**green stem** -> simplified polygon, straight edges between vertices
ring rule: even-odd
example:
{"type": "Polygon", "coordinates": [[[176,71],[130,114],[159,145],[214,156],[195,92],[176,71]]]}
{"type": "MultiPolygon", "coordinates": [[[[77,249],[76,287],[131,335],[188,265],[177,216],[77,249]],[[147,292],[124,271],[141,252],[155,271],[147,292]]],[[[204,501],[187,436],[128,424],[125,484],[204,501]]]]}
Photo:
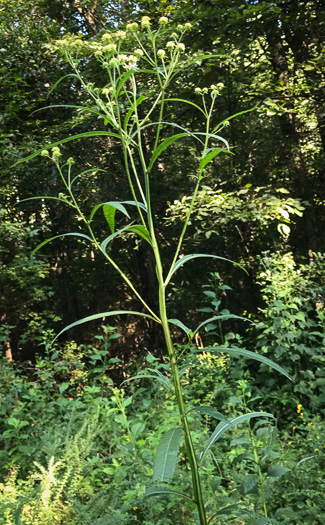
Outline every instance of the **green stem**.
{"type": "Polygon", "coordinates": [[[187,417],[185,413],[185,404],[180,382],[176,356],[173,345],[170,332],[166,308],[165,287],[163,277],[162,266],[159,251],[155,241],[153,247],[156,262],[156,266],[159,289],[159,310],[167,349],[170,362],[171,370],[175,393],[181,420],[181,423],[185,439],[185,445],[188,459],[191,471],[194,500],[197,506],[200,521],[200,525],[207,525],[207,520],[204,505],[200,478],[199,473],[197,460],[187,417]]]}
{"type": "Polygon", "coordinates": [[[251,428],[250,422],[248,420],[248,424],[251,444],[253,451],[254,459],[257,466],[258,472],[259,482],[259,486],[261,494],[261,498],[264,514],[264,515],[267,519],[268,514],[267,513],[267,508],[266,503],[264,486],[265,484],[265,480],[260,464],[260,459],[258,455],[256,443],[254,434],[251,428]]]}

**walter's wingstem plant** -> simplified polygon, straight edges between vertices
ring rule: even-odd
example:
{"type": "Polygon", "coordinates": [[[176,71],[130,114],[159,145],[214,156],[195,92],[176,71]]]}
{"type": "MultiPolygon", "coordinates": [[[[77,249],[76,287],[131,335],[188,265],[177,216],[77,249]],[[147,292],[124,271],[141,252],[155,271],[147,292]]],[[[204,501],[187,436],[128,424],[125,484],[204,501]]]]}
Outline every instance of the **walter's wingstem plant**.
{"type": "MultiPolygon", "coordinates": [[[[161,484],[147,490],[148,495],[172,494],[182,496],[179,492],[166,489],[161,483],[170,482],[177,462],[179,445],[184,442],[191,478],[192,494],[184,496],[196,504],[196,519],[200,525],[212,523],[220,513],[220,509],[211,510],[204,502],[199,469],[202,459],[219,437],[231,427],[255,417],[273,417],[270,413],[255,412],[232,419],[228,419],[211,407],[190,407],[185,405],[179,370],[181,359],[175,352],[170,331],[170,322],[185,331],[190,343],[199,328],[212,320],[215,316],[199,326],[195,331],[191,331],[178,319],[168,319],[166,308],[166,289],[174,273],[184,264],[198,257],[205,257],[227,260],[220,256],[207,254],[192,254],[179,257],[197,194],[207,166],[217,155],[232,154],[227,141],[217,133],[233,115],[216,126],[212,124],[216,100],[222,85],[194,89],[201,100],[201,105],[185,100],[169,97],[168,89],[175,76],[199,60],[211,59],[212,55],[190,56],[185,53],[185,46],[182,40],[184,34],[192,28],[188,23],[169,30],[167,17],[160,18],[158,29],[153,31],[149,17],[143,17],[140,26],[136,23],[128,24],[125,31],[118,30],[111,34],[102,34],[87,42],[73,35],[55,43],[54,49],[60,51],[73,69],[73,82],[80,82],[94,104],[90,107],[71,106],[79,110],[92,113],[103,120],[109,131],[94,131],[78,134],[48,145],[44,149],[31,154],[25,161],[39,154],[50,158],[49,150],[52,149],[52,159],[61,177],[65,192],[51,198],[64,203],[74,211],[83,222],[88,233],[62,233],[86,238],[107,260],[117,271],[141,303],[144,311],[117,311],[103,312],[78,320],[60,332],[91,320],[122,314],[145,316],[160,325],[163,331],[170,365],[171,380],[159,372],[154,374],[160,382],[173,391],[179,410],[180,426],[169,430],[163,435],[159,444],[154,469],[154,481],[161,484]],[[151,205],[150,181],[155,163],[172,144],[181,140],[194,140],[200,144],[201,151],[196,170],[196,183],[170,267],[164,270],[154,224],[154,212],[151,205]],[[72,176],[74,160],[70,157],[65,164],[61,163],[62,154],[58,146],[75,138],[106,136],[120,144],[123,154],[126,179],[133,197],[132,201],[106,202],[96,205],[87,217],[74,194],[74,186],[79,176],[72,176]],[[128,276],[111,257],[108,248],[114,238],[129,233],[137,234],[150,245],[155,262],[159,300],[159,312],[154,312],[138,291],[128,276]],[[169,120],[165,116],[166,102],[190,105],[202,114],[205,124],[202,131],[192,132],[169,120]],[[193,409],[218,420],[218,424],[199,456],[195,450],[189,424],[188,415],[193,409]],[[101,89],[85,81],[80,73],[80,65],[84,65],[88,57],[98,59],[107,77],[107,82],[101,89]],[[93,216],[102,208],[112,233],[100,241],[95,234],[92,224],[93,216]],[[155,134],[155,142],[149,161],[143,145],[143,131],[148,128],[155,134]],[[130,218],[132,208],[138,217],[122,229],[115,231],[115,215],[117,211],[130,218]],[[147,75],[150,79],[151,93],[150,98],[139,94],[138,77],[142,79],[147,75]],[[175,129],[177,133],[162,139],[162,131],[175,129]],[[146,100],[148,110],[140,115],[139,106],[146,100]]],[[[284,373],[277,365],[260,355],[238,349],[236,353],[258,360],[284,373]]],[[[33,253],[60,235],[42,242],[33,253]]],[[[213,347],[210,352],[227,351],[224,347],[213,347]]]]}

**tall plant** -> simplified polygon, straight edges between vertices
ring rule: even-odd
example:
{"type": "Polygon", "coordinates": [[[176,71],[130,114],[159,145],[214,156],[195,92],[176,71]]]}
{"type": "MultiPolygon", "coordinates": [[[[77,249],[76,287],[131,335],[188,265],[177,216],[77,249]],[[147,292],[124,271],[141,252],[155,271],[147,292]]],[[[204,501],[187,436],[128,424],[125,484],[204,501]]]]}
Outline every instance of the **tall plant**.
{"type": "MultiPolygon", "coordinates": [[[[49,150],[52,149],[52,158],[62,179],[64,192],[53,198],[63,202],[73,210],[83,222],[89,233],[64,233],[87,239],[107,260],[117,271],[142,305],[144,311],[112,311],[95,314],[77,321],[65,328],[62,332],[87,321],[115,315],[128,314],[143,316],[160,325],[163,331],[170,365],[171,381],[159,372],[151,373],[163,384],[173,391],[179,410],[180,426],[171,429],[163,435],[158,446],[154,470],[154,480],[158,482],[170,482],[177,462],[179,444],[184,441],[192,482],[192,494],[190,498],[197,506],[197,518],[200,525],[206,525],[215,518],[212,514],[208,520],[202,489],[199,468],[204,456],[225,431],[243,421],[256,417],[274,417],[266,412],[250,413],[232,420],[227,418],[211,407],[186,407],[179,372],[181,358],[175,351],[170,330],[170,324],[176,325],[186,332],[190,343],[197,331],[212,319],[203,322],[195,331],[189,330],[179,319],[168,319],[166,307],[166,289],[174,273],[186,263],[198,257],[206,257],[227,260],[220,256],[207,254],[192,254],[179,257],[197,194],[207,166],[218,155],[231,154],[228,142],[217,133],[229,118],[216,125],[212,124],[219,87],[214,85],[208,88],[194,90],[201,97],[202,105],[186,100],[169,97],[168,90],[175,77],[196,62],[213,56],[191,56],[185,53],[185,46],[182,40],[185,33],[191,29],[190,23],[168,30],[168,18],[160,17],[158,30],[153,30],[148,16],[141,19],[141,27],[136,23],[128,24],[125,31],[118,30],[111,34],[103,34],[88,42],[76,37],[69,37],[56,43],[55,49],[59,49],[73,69],[74,82],[79,81],[93,102],[93,106],[77,108],[99,116],[109,127],[109,131],[94,131],[78,134],[49,145],[29,156],[27,160],[39,154],[50,158],[49,150]],[[173,143],[184,139],[198,141],[201,152],[196,164],[196,182],[170,268],[164,270],[154,222],[154,215],[151,203],[150,183],[155,163],[173,143]],[[74,139],[95,136],[105,136],[119,143],[122,148],[126,179],[133,197],[131,201],[97,203],[88,217],[83,211],[74,192],[74,186],[78,177],[72,177],[73,158],[61,163],[62,154],[58,146],[74,139]],[[150,245],[156,266],[157,290],[159,301],[159,312],[155,312],[144,299],[128,276],[111,257],[108,248],[115,237],[124,235],[132,233],[142,238],[150,245]],[[202,131],[192,132],[165,118],[166,104],[172,102],[189,104],[201,113],[205,125],[202,131]],[[188,412],[195,409],[216,419],[219,422],[199,456],[195,450],[188,418],[188,412]],[[84,64],[87,56],[96,57],[105,72],[107,83],[101,88],[86,82],[80,72],[80,66],[84,64]],[[98,240],[92,225],[94,215],[102,208],[111,232],[104,240],[98,240]],[[115,215],[118,211],[130,219],[129,212],[133,208],[138,219],[132,220],[122,229],[115,230],[115,215]],[[154,146],[149,159],[144,147],[143,134],[148,128],[155,134],[154,146]],[[151,96],[139,95],[139,80],[143,83],[145,77],[151,88],[151,96]],[[179,132],[162,139],[162,131],[174,128],[179,132]],[[139,107],[146,101],[147,105],[143,115],[139,107]]],[[[246,351],[236,350],[243,355],[259,360],[284,373],[278,366],[262,356],[246,351]]],[[[147,491],[148,495],[177,493],[160,485],[147,491]]],[[[34,251],[38,250],[59,235],[41,243],[34,251]]],[[[221,351],[215,346],[212,351],[221,351]]]]}

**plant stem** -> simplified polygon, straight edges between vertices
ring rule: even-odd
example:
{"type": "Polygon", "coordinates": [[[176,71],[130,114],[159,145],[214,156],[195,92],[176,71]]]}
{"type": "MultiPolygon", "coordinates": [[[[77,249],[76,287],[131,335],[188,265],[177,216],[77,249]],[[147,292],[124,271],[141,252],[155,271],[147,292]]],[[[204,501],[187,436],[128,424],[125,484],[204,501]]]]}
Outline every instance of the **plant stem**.
{"type": "Polygon", "coordinates": [[[166,345],[170,362],[171,370],[175,393],[181,420],[181,423],[185,438],[185,446],[191,471],[194,500],[197,506],[200,521],[200,525],[207,525],[207,520],[204,505],[200,478],[198,469],[198,465],[187,417],[185,413],[185,404],[180,382],[176,357],[171,337],[167,315],[166,307],[165,288],[159,251],[155,242],[153,247],[157,266],[157,275],[159,287],[159,305],[160,317],[164,333],[166,345]]]}

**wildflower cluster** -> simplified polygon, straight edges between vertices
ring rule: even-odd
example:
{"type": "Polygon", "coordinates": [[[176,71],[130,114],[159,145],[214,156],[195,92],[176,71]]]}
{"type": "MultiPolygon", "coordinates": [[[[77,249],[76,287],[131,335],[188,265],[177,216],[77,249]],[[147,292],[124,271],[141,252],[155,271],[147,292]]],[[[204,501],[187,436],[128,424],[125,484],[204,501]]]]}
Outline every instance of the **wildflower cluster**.
{"type": "Polygon", "coordinates": [[[219,95],[224,85],[223,83],[218,83],[217,85],[213,84],[209,87],[211,88],[203,87],[205,88],[198,88],[200,87],[195,88],[195,93],[199,95],[207,95],[210,89],[211,95],[211,96],[215,96],[219,95]]]}

